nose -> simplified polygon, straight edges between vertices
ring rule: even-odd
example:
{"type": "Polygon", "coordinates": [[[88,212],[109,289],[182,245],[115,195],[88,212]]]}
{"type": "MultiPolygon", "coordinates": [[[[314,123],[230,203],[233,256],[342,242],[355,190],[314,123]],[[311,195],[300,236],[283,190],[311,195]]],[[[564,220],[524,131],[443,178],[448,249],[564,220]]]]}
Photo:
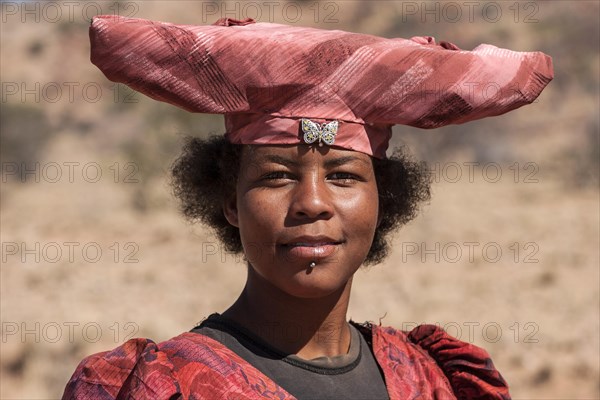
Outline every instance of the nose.
{"type": "Polygon", "coordinates": [[[302,220],[321,219],[330,219],[333,215],[333,209],[331,192],[326,183],[315,173],[300,180],[294,189],[292,196],[292,201],[290,209],[291,214],[294,218],[302,220]]]}

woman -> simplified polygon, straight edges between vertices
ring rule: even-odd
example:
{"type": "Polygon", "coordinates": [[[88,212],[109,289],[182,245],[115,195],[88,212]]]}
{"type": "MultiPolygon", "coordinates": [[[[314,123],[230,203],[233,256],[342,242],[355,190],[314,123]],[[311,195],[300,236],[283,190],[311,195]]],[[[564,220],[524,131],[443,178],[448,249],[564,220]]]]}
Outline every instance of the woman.
{"type": "Polygon", "coordinates": [[[509,399],[508,387],[484,350],[454,339],[435,326],[423,325],[408,333],[377,325],[348,322],[346,316],[353,276],[361,265],[379,263],[387,254],[387,235],[415,216],[418,205],[429,197],[429,178],[425,168],[401,152],[385,157],[392,125],[398,123],[430,128],[503,113],[533,101],[552,78],[551,58],[541,53],[518,53],[483,45],[468,53],[445,41],[438,47],[432,38],[386,39],[360,34],[222,19],[212,26],[181,26],[136,19],[108,16],[95,18],[90,29],[93,62],[113,81],[122,82],[149,96],[193,111],[225,114],[227,132],[224,138],[190,139],[173,168],[175,193],[181,200],[185,216],[209,224],[228,251],[243,252],[247,260],[247,282],[239,298],[224,313],[211,315],[193,330],[159,344],[147,339],[132,339],[116,349],[91,356],[82,361],[65,389],[64,398],[243,399],[509,399]],[[490,97],[491,86],[498,90],[490,97]]]}

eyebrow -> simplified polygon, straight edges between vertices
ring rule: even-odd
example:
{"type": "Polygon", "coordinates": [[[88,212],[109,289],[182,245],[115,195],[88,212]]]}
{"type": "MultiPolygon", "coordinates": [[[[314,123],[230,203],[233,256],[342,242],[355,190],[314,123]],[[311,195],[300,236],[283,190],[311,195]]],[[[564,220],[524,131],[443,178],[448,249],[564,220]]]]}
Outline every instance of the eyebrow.
{"type": "Polygon", "coordinates": [[[345,164],[357,161],[365,164],[370,165],[368,161],[362,158],[361,158],[354,156],[342,156],[344,157],[333,158],[335,159],[327,160],[325,163],[325,167],[329,168],[334,167],[340,166],[345,164]]]}
{"type": "MultiPolygon", "coordinates": [[[[369,162],[365,159],[354,156],[344,156],[331,159],[326,161],[324,165],[326,168],[330,168],[339,166],[356,161],[369,165],[369,162]]],[[[277,155],[264,155],[264,161],[276,163],[284,165],[288,167],[297,167],[301,164],[296,161],[289,158],[284,157],[277,155]]]]}
{"type": "Polygon", "coordinates": [[[264,157],[264,161],[276,163],[284,165],[288,167],[296,167],[300,164],[299,163],[289,158],[284,157],[277,155],[265,155],[264,157]]]}

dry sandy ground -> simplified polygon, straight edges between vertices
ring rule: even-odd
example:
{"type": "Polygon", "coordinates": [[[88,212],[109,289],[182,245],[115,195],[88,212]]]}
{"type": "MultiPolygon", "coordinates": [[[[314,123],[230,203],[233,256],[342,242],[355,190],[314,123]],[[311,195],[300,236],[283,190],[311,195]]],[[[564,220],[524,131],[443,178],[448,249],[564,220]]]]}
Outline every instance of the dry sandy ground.
{"type": "MultiPolygon", "coordinates": [[[[592,190],[571,190],[541,170],[537,183],[516,183],[509,178],[493,184],[481,179],[441,182],[434,186],[434,198],[423,214],[397,234],[393,253],[385,263],[357,273],[349,316],[358,321],[370,320],[401,328],[425,322],[442,324],[454,335],[486,348],[511,386],[514,399],[599,399],[598,194],[592,190]]],[[[136,184],[114,183],[112,175],[105,175],[97,184],[82,180],[2,185],[2,219],[3,265],[1,270],[2,312],[2,399],[57,399],[78,362],[86,355],[115,347],[132,336],[150,337],[159,342],[189,329],[199,320],[228,306],[241,290],[245,275],[241,259],[217,250],[215,242],[199,227],[190,227],[178,214],[163,177],[152,184],[150,213],[138,213],[131,206],[136,184]],[[33,251],[12,251],[11,242],[33,251]]],[[[67,136],[48,151],[49,159],[60,161],[66,148],[84,162],[88,149],[67,136]]]]}

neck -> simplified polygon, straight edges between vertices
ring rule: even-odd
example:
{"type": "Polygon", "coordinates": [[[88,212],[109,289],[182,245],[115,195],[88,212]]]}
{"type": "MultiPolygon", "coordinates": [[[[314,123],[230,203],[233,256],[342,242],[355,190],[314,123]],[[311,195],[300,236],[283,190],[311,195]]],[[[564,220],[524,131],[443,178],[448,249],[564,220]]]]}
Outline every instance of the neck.
{"type": "Polygon", "coordinates": [[[262,278],[249,265],[247,282],[241,294],[234,304],[221,315],[236,322],[284,353],[297,355],[302,358],[309,359],[324,356],[330,357],[347,353],[350,345],[350,332],[346,318],[352,279],[351,277],[342,288],[323,297],[315,298],[300,298],[289,295],[262,278]]]}

